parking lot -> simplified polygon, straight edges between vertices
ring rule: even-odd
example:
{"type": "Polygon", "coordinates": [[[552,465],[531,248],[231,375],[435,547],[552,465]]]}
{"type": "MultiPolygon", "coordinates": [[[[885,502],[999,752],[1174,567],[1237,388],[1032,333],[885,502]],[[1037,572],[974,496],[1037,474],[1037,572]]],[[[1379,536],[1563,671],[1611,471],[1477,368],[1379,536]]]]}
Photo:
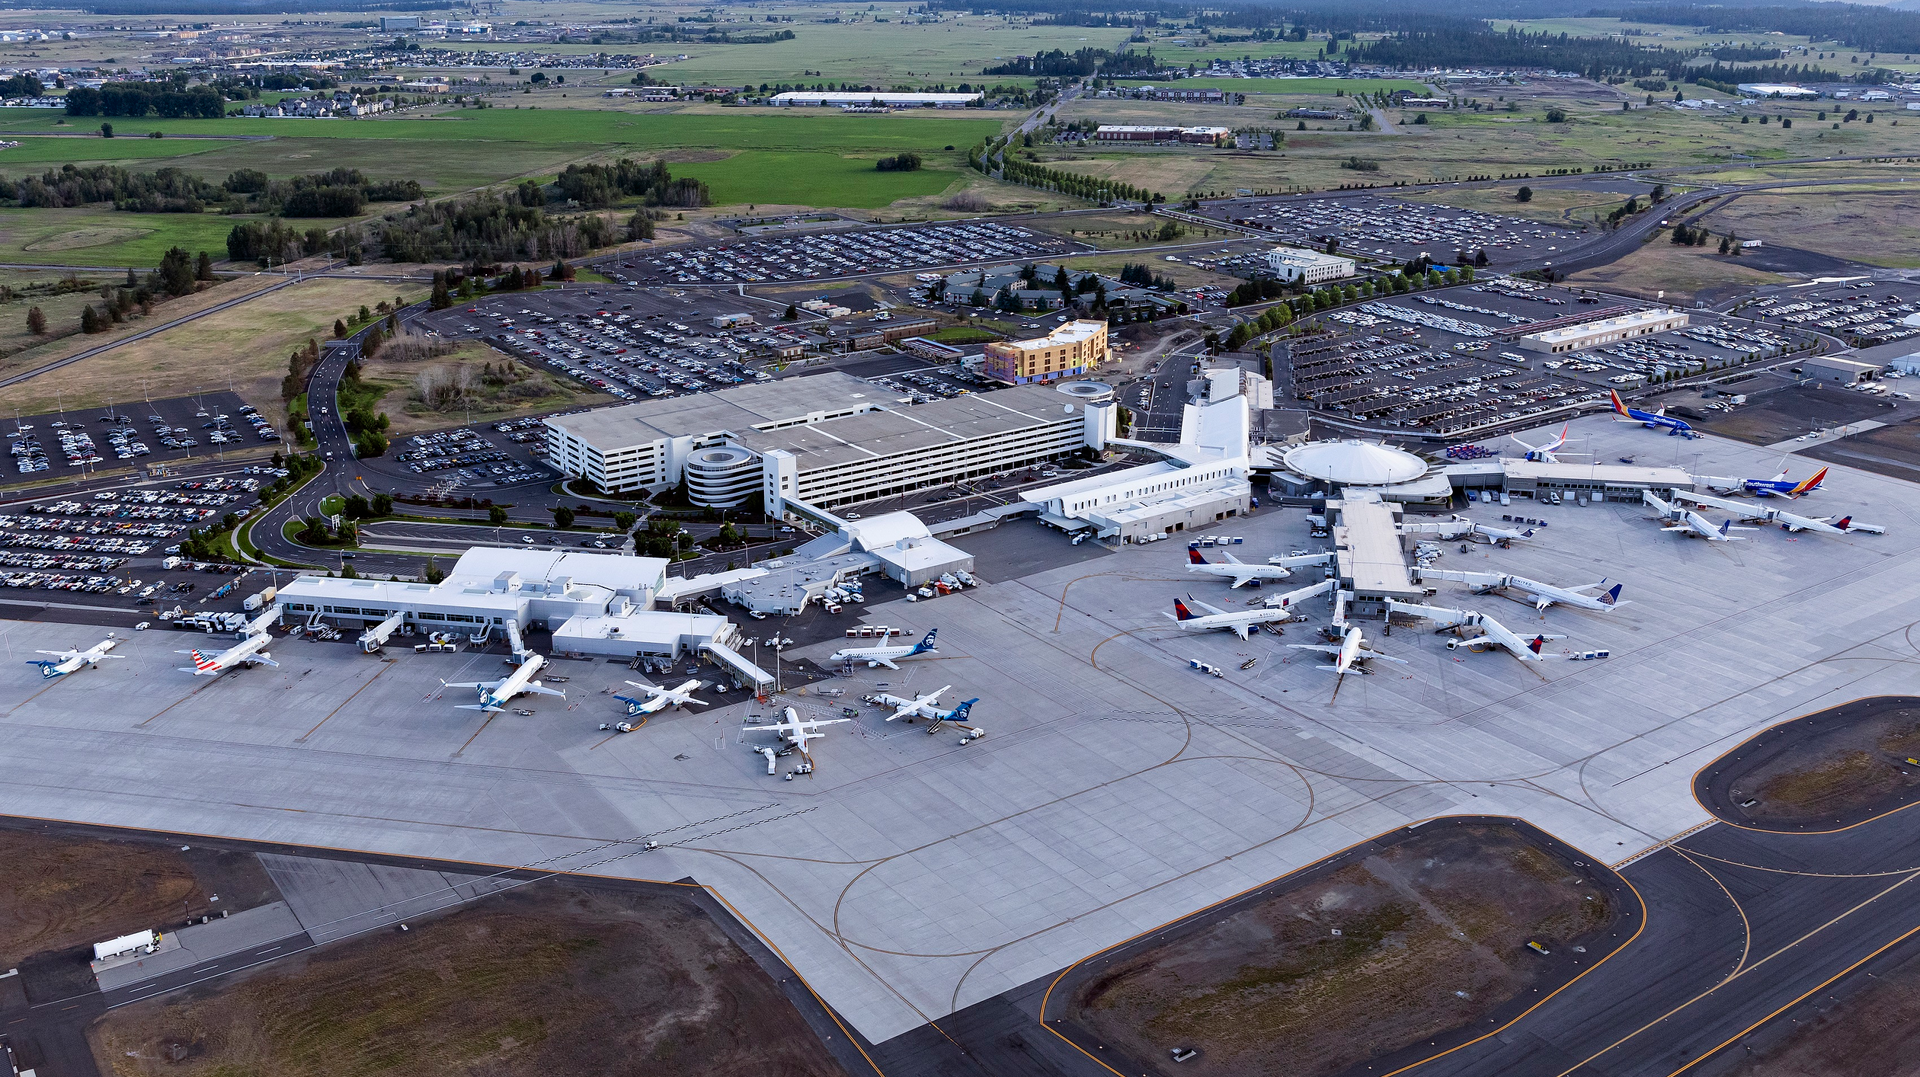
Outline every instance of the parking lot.
{"type": "Polygon", "coordinates": [[[674,248],[650,255],[641,253],[598,264],[595,268],[622,284],[639,285],[762,283],[813,280],[971,263],[995,259],[1031,259],[1085,250],[1084,245],[1017,225],[978,221],[761,237],[708,246],[674,248]]]}
{"type": "Polygon", "coordinates": [[[192,397],[114,405],[104,409],[79,410],[20,417],[7,429],[17,475],[43,478],[79,474],[129,463],[184,459],[280,442],[280,435],[263,416],[233,393],[223,392],[192,397]]]}
{"type": "Polygon", "coordinates": [[[1598,403],[1609,389],[1631,390],[1663,379],[1731,367],[1794,345],[1799,334],[1695,311],[1688,327],[1555,356],[1520,348],[1516,336],[1543,322],[1616,316],[1636,308],[1532,281],[1496,276],[1472,285],[1382,299],[1320,314],[1321,323],[1340,327],[1334,335],[1291,344],[1292,387],[1297,398],[1336,414],[1383,425],[1453,435],[1489,425],[1523,421],[1564,409],[1598,403]]]}
{"type": "Polygon", "coordinates": [[[1461,254],[1470,259],[1483,250],[1492,264],[1555,258],[1590,238],[1577,229],[1557,227],[1523,219],[1371,195],[1338,198],[1239,199],[1206,205],[1200,212],[1207,216],[1268,231],[1277,239],[1323,249],[1328,238],[1339,240],[1338,254],[1404,262],[1427,253],[1435,263],[1456,264],[1461,254]]]}
{"type": "Polygon", "coordinates": [[[1818,288],[1783,291],[1742,307],[1739,312],[1742,317],[1758,319],[1781,326],[1820,331],[1842,338],[1857,348],[1889,343],[1920,335],[1920,319],[1920,285],[1902,281],[1887,282],[1857,281],[1818,288]]]}

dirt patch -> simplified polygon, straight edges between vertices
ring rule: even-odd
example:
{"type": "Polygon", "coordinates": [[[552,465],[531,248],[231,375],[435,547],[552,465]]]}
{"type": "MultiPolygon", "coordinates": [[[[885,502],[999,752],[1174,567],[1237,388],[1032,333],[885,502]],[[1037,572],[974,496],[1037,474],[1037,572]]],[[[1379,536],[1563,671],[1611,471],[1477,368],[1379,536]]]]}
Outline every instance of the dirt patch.
{"type": "Polygon", "coordinates": [[[1920,422],[1910,420],[1835,440],[1806,450],[1802,454],[1832,463],[1836,463],[1911,481],[1920,480],[1920,422]]]}
{"type": "Polygon", "coordinates": [[[304,961],[180,1000],[144,1002],[109,1013],[88,1033],[102,1072],[117,1077],[218,1077],[237,1073],[260,1077],[384,1073],[410,1075],[689,1074],[842,1075],[776,984],[688,898],[542,883],[495,897],[402,935],[381,933],[319,951],[304,961]]]}
{"type": "Polygon", "coordinates": [[[1612,263],[1576,272],[1568,278],[1569,284],[1590,286],[1652,300],[1657,299],[1684,304],[1697,300],[1711,303],[1762,285],[1781,283],[1787,278],[1743,264],[1739,258],[1718,255],[1716,247],[1679,247],[1669,242],[1669,233],[1663,230],[1648,242],[1612,263]]]}
{"type": "Polygon", "coordinates": [[[1731,231],[1748,238],[1761,237],[1768,243],[1782,242],[1832,257],[1890,267],[1913,267],[1920,264],[1914,253],[1920,238],[1920,228],[1914,224],[1920,211],[1920,196],[1910,191],[1867,191],[1837,189],[1821,191],[1742,195],[1712,213],[1706,224],[1717,233],[1731,231]]]}
{"type": "Polygon", "coordinates": [[[138,930],[176,925],[187,917],[221,909],[239,911],[279,897],[252,854],[229,854],[210,849],[182,852],[178,847],[61,836],[32,831],[0,829],[0,958],[0,967],[16,967],[32,956],[67,951],[138,930]]]}
{"type": "Polygon", "coordinates": [[[1888,810],[1920,794],[1920,764],[1907,761],[1920,758],[1920,697],[1878,697],[1823,711],[1766,732],[1738,748],[1703,772],[1708,794],[1702,798],[1719,813],[1745,825],[1787,825],[1848,820],[1888,810]]]}
{"type": "MultiPolygon", "coordinates": [[[[1892,409],[1883,406],[1883,402],[1865,395],[1837,390],[1793,388],[1748,398],[1748,403],[1730,412],[1698,412],[1698,404],[1687,400],[1700,417],[1687,419],[1696,428],[1718,435],[1755,444],[1771,444],[1794,438],[1818,428],[1825,429],[1865,419],[1885,422],[1892,409]]],[[[1678,404],[1686,398],[1668,398],[1678,404]]]]}
{"type": "Polygon", "coordinates": [[[151,233],[153,229],[125,228],[110,228],[79,229],[54,235],[24,246],[24,250],[40,252],[50,252],[80,249],[105,245],[139,237],[151,233]]]}
{"type": "Polygon", "coordinates": [[[1196,1073],[1320,1075],[1335,1073],[1475,1021],[1539,982],[1542,958],[1525,947],[1531,939],[1553,950],[1606,924],[1609,900],[1580,873],[1506,826],[1462,826],[1435,829],[1131,957],[1084,984],[1074,996],[1073,1018],[1103,1042],[1119,1044],[1138,1059],[1165,1058],[1172,1047],[1196,1047],[1202,1055],[1182,1068],[1196,1073]]]}

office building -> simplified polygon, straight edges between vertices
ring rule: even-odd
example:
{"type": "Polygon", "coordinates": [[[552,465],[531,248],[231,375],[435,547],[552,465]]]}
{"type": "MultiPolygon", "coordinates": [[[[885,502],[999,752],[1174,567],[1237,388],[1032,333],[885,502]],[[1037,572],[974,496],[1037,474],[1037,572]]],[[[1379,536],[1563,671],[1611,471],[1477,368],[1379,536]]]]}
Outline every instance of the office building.
{"type": "Polygon", "coordinates": [[[1288,283],[1312,285],[1332,280],[1348,278],[1355,275],[1355,262],[1351,259],[1302,248],[1278,247],[1267,255],[1268,266],[1275,279],[1288,283]]]}

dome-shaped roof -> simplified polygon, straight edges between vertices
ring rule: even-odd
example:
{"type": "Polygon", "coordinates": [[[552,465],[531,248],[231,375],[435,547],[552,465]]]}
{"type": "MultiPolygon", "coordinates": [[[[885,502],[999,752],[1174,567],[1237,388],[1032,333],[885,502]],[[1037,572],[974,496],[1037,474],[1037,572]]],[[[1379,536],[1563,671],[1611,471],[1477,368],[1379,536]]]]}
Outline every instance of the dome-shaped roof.
{"type": "Polygon", "coordinates": [[[1303,476],[1336,485],[1372,486],[1397,484],[1420,478],[1428,469],[1427,463],[1413,454],[1379,443],[1349,440],[1314,443],[1293,448],[1284,455],[1283,462],[1288,469],[1303,476]]]}

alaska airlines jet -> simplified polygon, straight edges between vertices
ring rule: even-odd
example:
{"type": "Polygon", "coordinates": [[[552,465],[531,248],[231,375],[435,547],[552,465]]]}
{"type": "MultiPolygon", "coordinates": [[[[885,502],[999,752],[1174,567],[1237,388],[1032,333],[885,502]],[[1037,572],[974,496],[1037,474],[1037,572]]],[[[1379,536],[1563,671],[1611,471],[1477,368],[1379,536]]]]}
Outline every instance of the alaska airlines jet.
{"type": "Polygon", "coordinates": [[[881,666],[897,670],[896,660],[926,653],[938,653],[934,643],[937,632],[937,628],[929,631],[921,641],[912,645],[866,647],[862,648],[844,648],[833,653],[829,658],[828,662],[865,662],[869,668],[881,666]]]}
{"type": "Polygon", "coordinates": [[[38,650],[34,653],[53,656],[51,660],[28,660],[40,667],[43,677],[51,679],[73,673],[84,666],[95,667],[102,658],[124,658],[125,656],[107,654],[120,642],[110,633],[107,639],[84,651],[73,650],[61,651],[38,650]]]}
{"type": "Polygon", "coordinates": [[[1683,420],[1665,415],[1665,406],[1654,412],[1648,412],[1626,406],[1616,390],[1610,390],[1611,405],[1613,412],[1623,417],[1616,422],[1637,422],[1648,428],[1666,428],[1671,436],[1677,434],[1690,439],[1697,437],[1699,433],[1683,420]]]}

